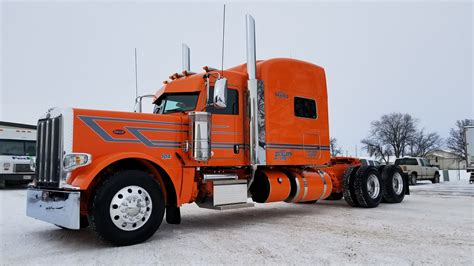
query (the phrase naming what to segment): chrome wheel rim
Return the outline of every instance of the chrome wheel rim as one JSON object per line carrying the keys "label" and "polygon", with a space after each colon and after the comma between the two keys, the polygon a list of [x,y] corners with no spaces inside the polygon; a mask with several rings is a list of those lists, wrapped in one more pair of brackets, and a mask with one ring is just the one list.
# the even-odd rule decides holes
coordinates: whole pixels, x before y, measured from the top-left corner
{"label": "chrome wheel rim", "polygon": [[399,174],[401,173],[395,173],[393,176],[392,182],[392,186],[393,190],[394,191],[396,195],[400,195],[402,193],[403,189],[403,180],[401,175]]}
{"label": "chrome wheel rim", "polygon": [[138,229],[144,225],[148,220],[152,211],[152,204],[150,195],[146,190],[139,186],[126,186],[117,192],[112,199],[109,210],[110,217],[115,226],[124,231],[133,231]]}
{"label": "chrome wheel rim", "polygon": [[380,184],[378,178],[375,174],[372,174],[368,177],[367,182],[367,190],[369,195],[372,199],[376,199],[378,196],[380,192]]}

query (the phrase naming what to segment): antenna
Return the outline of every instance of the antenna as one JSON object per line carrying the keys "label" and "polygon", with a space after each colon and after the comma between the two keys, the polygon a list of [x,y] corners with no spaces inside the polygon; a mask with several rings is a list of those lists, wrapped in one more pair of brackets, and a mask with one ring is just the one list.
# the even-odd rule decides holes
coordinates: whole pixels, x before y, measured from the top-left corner
{"label": "antenna", "polygon": [[223,67],[224,61],[224,53],[225,35],[225,10],[226,6],[224,3],[223,10],[223,27],[222,40],[222,44],[221,65],[221,76],[223,76],[223,71],[224,65]]}
{"label": "antenna", "polygon": [[137,72],[137,48],[135,48],[135,86],[136,84],[135,89],[136,99],[138,96],[138,87]]}

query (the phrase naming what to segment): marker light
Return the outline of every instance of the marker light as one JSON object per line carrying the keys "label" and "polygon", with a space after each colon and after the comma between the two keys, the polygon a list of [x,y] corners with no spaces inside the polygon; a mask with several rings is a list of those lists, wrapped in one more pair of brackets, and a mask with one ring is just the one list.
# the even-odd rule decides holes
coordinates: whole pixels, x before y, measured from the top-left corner
{"label": "marker light", "polygon": [[34,172],[36,168],[36,160],[37,159],[33,158],[31,159],[30,160],[30,167],[31,171],[32,171]]}
{"label": "marker light", "polygon": [[92,162],[92,157],[90,154],[82,153],[73,153],[69,154],[65,154],[63,161],[63,166],[65,171],[71,171],[77,168],[82,167],[88,165]]}

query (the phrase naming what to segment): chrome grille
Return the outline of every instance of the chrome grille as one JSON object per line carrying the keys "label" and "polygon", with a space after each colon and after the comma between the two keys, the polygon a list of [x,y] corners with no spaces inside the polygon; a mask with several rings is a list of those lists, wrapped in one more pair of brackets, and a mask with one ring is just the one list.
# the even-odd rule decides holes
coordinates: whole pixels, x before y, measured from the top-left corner
{"label": "chrome grille", "polygon": [[38,121],[37,136],[37,146],[36,169],[35,175],[39,186],[52,186],[56,187],[59,186],[61,171],[62,141],[62,117],[60,116],[55,118],[43,119]]}
{"label": "chrome grille", "polygon": [[17,173],[21,173],[32,172],[31,167],[30,169],[30,164],[15,164],[14,167],[14,172]]}

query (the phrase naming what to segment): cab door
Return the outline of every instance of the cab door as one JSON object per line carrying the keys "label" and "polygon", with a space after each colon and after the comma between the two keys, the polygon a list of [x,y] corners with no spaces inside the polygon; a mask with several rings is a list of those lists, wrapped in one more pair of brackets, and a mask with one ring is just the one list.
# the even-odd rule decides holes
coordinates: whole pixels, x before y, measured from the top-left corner
{"label": "cab door", "polygon": [[209,98],[206,110],[212,114],[211,143],[212,152],[213,154],[208,165],[229,166],[244,165],[244,150],[243,115],[242,104],[241,102],[243,98],[240,91],[229,87],[227,94],[227,104],[226,108],[219,109],[214,107],[212,104],[213,93],[214,91],[212,86],[209,91]]}
{"label": "cab door", "polygon": [[423,159],[418,159],[421,167],[421,174],[423,178],[426,178],[427,177],[429,173],[427,172],[429,171],[428,166],[426,163],[427,162]]}
{"label": "cab door", "polygon": [[424,163],[426,171],[425,174],[427,178],[432,178],[434,175],[435,171],[431,165],[429,161],[429,160],[426,159],[422,159]]}

